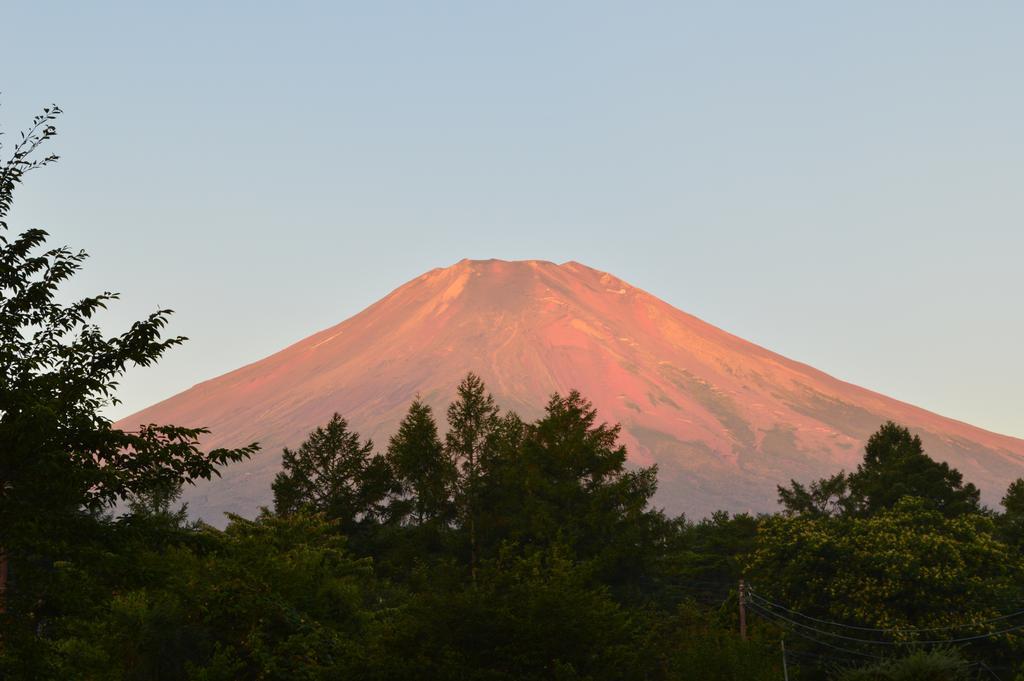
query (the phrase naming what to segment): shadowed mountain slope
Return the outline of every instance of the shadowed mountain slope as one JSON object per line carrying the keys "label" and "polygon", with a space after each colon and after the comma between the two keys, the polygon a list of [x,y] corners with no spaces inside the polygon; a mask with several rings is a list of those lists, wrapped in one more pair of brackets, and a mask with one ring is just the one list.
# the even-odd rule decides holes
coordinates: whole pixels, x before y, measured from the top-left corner
{"label": "shadowed mountain slope", "polygon": [[806,480],[856,466],[865,440],[885,419],[903,423],[920,435],[931,457],[949,462],[983,490],[983,499],[994,504],[1012,479],[1024,474],[1024,440],[994,434],[849,384],[724,332],[611,275],[571,262],[464,260],[451,267],[431,271],[411,281],[358,314],[262,360],[203,383],[120,421],[122,428],[149,422],[211,427],[207,446],[236,446],[258,439],[264,450],[252,460],[226,468],[223,478],[185,491],[192,513],[221,525],[224,510],[250,516],[271,501],[270,484],[280,465],[281,447],[298,445],[310,430],[340,411],[364,437],[373,437],[382,449],[416,393],[433,406],[440,421],[459,381],[469,369],[481,375],[501,406],[535,418],[552,392],[577,389],[594,403],[601,419],[623,424],[623,439],[635,464],[659,464],[660,489],[655,501],[669,511],[703,515],[720,508],[734,511],[775,509],[775,484],[793,479]]}

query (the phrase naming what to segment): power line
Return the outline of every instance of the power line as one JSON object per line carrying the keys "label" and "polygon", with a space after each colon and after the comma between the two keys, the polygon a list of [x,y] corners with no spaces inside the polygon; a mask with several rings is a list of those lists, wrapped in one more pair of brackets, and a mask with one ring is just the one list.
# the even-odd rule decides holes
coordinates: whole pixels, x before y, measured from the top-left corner
{"label": "power line", "polygon": [[802,623],[768,609],[756,602],[752,601],[748,604],[761,614],[789,623],[794,626],[809,630],[818,634],[861,644],[873,645],[896,646],[931,645],[943,645],[968,642],[982,639],[991,638],[1013,632],[1024,628],[1024,623],[1019,624],[997,631],[971,636],[955,638],[930,640],[890,641],[870,640],[827,631]]}
{"label": "power line", "polygon": [[[853,656],[875,660],[884,660],[885,658],[881,656],[856,650],[849,649],[820,640],[810,635],[797,630],[793,630],[794,634],[819,645],[822,645],[837,651]],[[754,605],[755,610],[758,610],[762,615],[771,621],[789,621],[784,619],[776,620],[774,619],[781,617],[776,614]]]}
{"label": "power line", "polygon": [[[796,616],[824,625],[853,630],[885,634],[910,634],[943,631],[953,631],[979,627],[996,622],[1004,621],[1024,614],[1024,610],[1020,610],[978,622],[960,625],[952,625],[939,627],[921,628],[914,627],[885,629],[879,628],[856,626],[810,616],[769,600],[755,593],[748,588],[747,595],[770,607],[782,610]],[[1018,625],[1000,632],[995,632],[968,638],[981,638],[993,636],[1020,628],[1024,625]]]}

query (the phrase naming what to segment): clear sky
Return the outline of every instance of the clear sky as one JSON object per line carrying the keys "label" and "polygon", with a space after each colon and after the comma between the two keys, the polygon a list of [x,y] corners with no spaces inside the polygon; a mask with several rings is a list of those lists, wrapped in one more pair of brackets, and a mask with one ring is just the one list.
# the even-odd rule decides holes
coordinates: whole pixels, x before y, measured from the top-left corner
{"label": "clear sky", "polygon": [[54,101],[66,110],[55,145],[62,163],[31,178],[16,200],[13,227],[42,226],[56,239],[93,254],[70,293],[121,290],[124,299],[102,318],[112,333],[161,305],[178,310],[172,329],[193,339],[155,368],[132,372],[122,384],[119,417],[343,320],[425,270],[471,258],[574,260],[603,269],[733,333],[852,382],[998,432],[1024,437],[1024,74],[1024,3],[1016,2],[391,2],[330,3],[182,2],[9,2],[0,6],[0,121],[8,132],[22,126],[42,106]]}

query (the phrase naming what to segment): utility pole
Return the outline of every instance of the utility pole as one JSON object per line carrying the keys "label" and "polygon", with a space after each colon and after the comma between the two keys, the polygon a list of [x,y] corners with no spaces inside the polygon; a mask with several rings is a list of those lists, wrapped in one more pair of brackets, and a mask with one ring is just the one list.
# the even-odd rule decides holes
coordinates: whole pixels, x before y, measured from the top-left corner
{"label": "utility pole", "polygon": [[746,595],[745,583],[743,579],[740,579],[738,589],[739,611],[740,632],[741,640],[747,641],[746,613],[745,605]]}
{"label": "utility pole", "polygon": [[3,614],[6,610],[6,595],[8,576],[8,562],[7,555],[1,546],[0,549],[0,614]]}
{"label": "utility pole", "polygon": [[780,641],[782,653],[782,657],[784,676],[784,681],[788,681],[788,669],[785,648],[784,641],[783,637]]}

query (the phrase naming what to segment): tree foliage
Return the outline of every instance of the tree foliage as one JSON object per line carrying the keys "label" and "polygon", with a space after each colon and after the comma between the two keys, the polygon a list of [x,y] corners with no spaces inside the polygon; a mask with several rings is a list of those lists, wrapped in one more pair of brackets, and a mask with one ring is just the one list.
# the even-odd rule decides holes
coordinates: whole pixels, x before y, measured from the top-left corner
{"label": "tree foliage", "polygon": [[453,497],[457,475],[457,471],[449,453],[441,442],[431,408],[417,398],[410,406],[395,435],[390,438],[387,453],[387,460],[395,477],[398,488],[397,497],[392,502],[393,514],[407,522],[418,524],[437,522],[446,523],[453,519]]}
{"label": "tree foliage", "polygon": [[326,425],[315,429],[297,450],[285,449],[282,458],[282,468],[273,481],[274,506],[277,514],[290,515],[302,512],[323,513],[326,518],[339,522],[344,531],[355,532],[362,525],[374,523],[385,517],[387,512],[385,501],[397,489],[394,477],[385,457],[374,453],[372,441],[360,442],[359,434],[350,430],[347,420],[335,413]]}
{"label": "tree foliage", "polygon": [[1021,581],[1020,566],[1006,546],[997,540],[993,519],[976,514],[948,518],[918,498],[905,497],[892,508],[865,518],[772,517],[763,522],[748,573],[763,589],[766,595],[800,612],[838,622],[860,623],[870,627],[903,630],[910,636],[912,628],[944,626],[965,628],[1000,615],[999,604],[1012,603],[1016,585]]}
{"label": "tree foliage", "polygon": [[202,452],[197,441],[206,430],[144,423],[135,431],[115,430],[100,410],[116,402],[117,381],[130,366],[150,366],[168,350],[186,340],[182,337],[162,338],[171,310],[158,310],[120,335],[106,336],[94,319],[117,295],[109,292],[64,303],[59,289],[83,267],[85,252],[46,245],[48,233],[36,228],[12,235],[7,221],[16,190],[28,173],[58,160],[54,155],[37,158],[40,149],[56,135],[57,107],[48,107],[20,136],[0,169],[0,563],[10,562],[10,588],[0,590],[10,626],[39,626],[54,598],[52,565],[72,554],[94,527],[94,515],[136,495],[178,489],[182,484],[216,475],[218,467],[253,454],[255,446]]}
{"label": "tree foliage", "polygon": [[893,507],[904,497],[920,498],[924,505],[951,517],[980,511],[980,492],[972,483],[964,483],[961,473],[944,462],[936,462],[925,453],[920,438],[906,428],[890,421],[884,424],[867,441],[863,460],[852,474],[841,472],[805,486],[793,480],[789,487],[778,486],[779,501],[788,515],[823,516],[858,515],[868,516]]}

